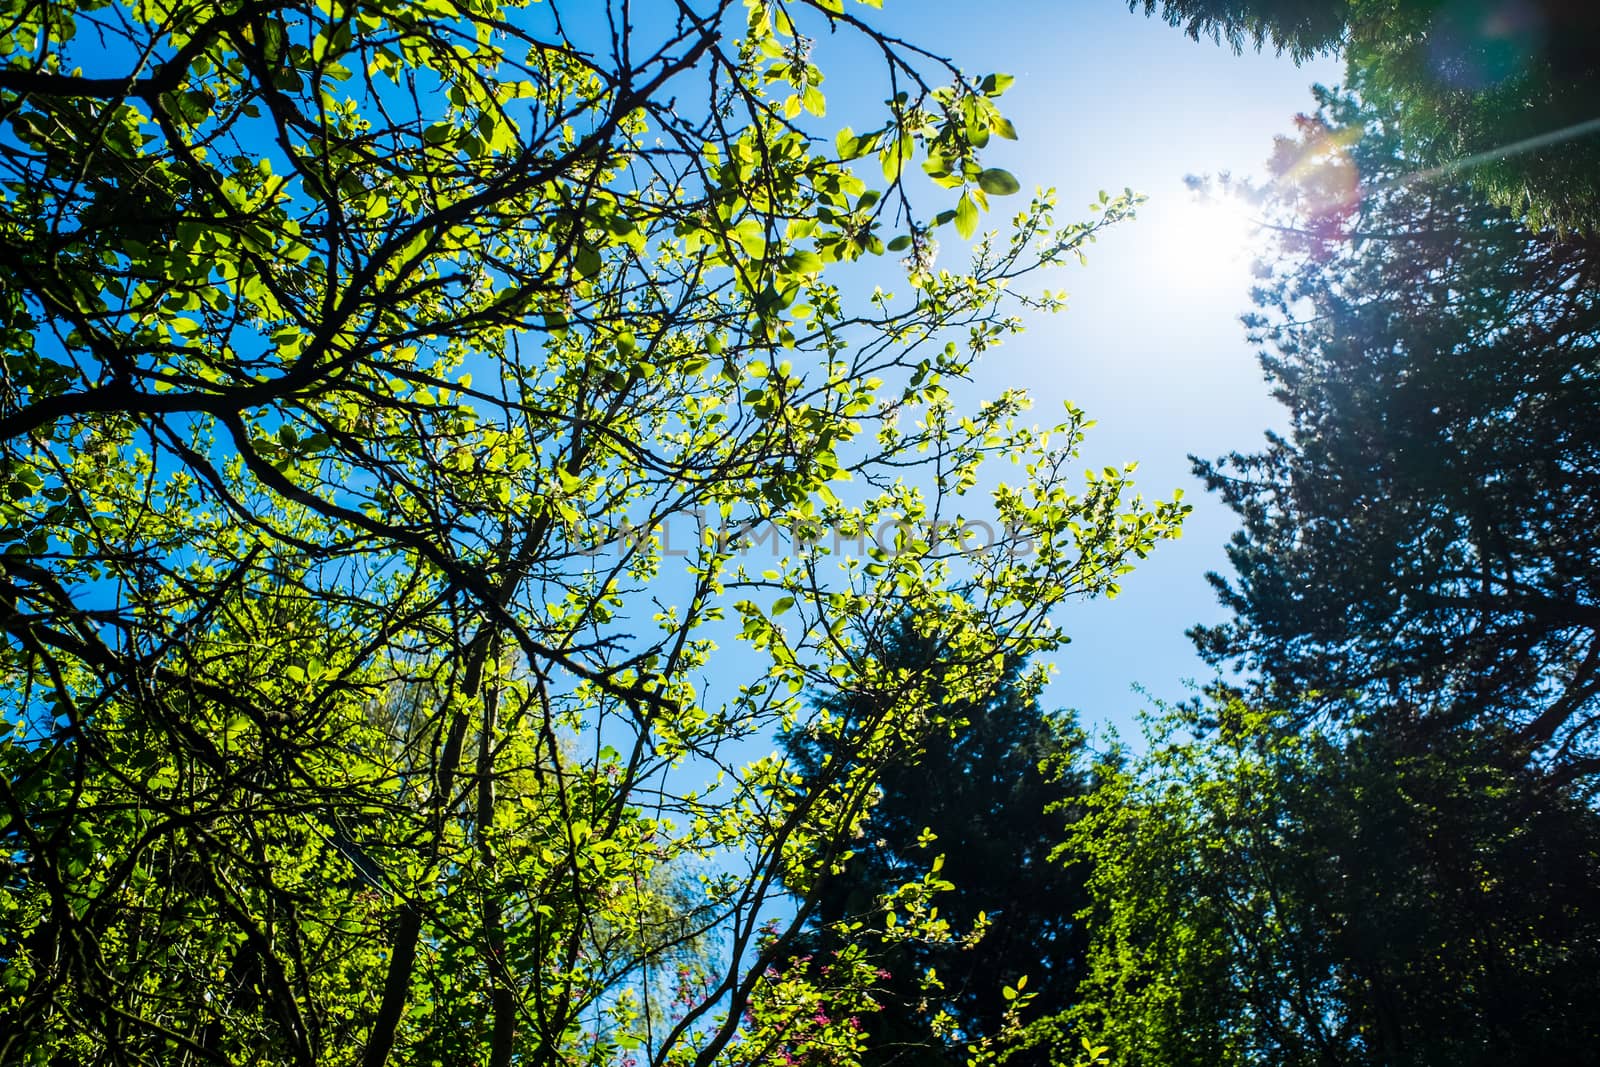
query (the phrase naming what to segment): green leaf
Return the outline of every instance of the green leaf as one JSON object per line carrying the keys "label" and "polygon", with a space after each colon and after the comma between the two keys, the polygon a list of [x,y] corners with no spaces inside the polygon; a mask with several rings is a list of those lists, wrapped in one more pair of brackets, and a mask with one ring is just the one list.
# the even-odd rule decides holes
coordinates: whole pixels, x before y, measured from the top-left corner
{"label": "green leaf", "polygon": [[905,163],[912,155],[914,148],[914,142],[910,133],[906,133],[898,138],[890,141],[879,153],[880,162],[885,179],[892,184],[899,179]]}
{"label": "green leaf", "polygon": [[753,218],[746,218],[733,232],[733,236],[745,253],[753,259],[758,260],[765,256],[766,246],[765,233],[759,221]]}
{"label": "green leaf", "polygon": [[1021,189],[1020,182],[1008,171],[998,168],[990,168],[981,172],[978,179],[979,186],[986,194],[1003,196],[1015,194]]}
{"label": "green leaf", "polygon": [[979,216],[978,210],[970,196],[964,193],[957,205],[954,218],[956,230],[963,239],[971,239],[976,232]]}
{"label": "green leaf", "polygon": [[577,252],[575,263],[576,270],[581,277],[590,278],[598,274],[601,270],[602,262],[598,250],[591,246],[583,245]]}
{"label": "green leaf", "polygon": [[819,272],[823,269],[824,265],[822,258],[814,252],[801,250],[791,253],[785,260],[785,266],[792,272],[796,274],[811,274]]}
{"label": "green leaf", "polygon": [[1011,75],[999,73],[992,73],[985,76],[980,83],[980,90],[988,96],[998,96],[1004,93],[1014,82],[1015,78]]}

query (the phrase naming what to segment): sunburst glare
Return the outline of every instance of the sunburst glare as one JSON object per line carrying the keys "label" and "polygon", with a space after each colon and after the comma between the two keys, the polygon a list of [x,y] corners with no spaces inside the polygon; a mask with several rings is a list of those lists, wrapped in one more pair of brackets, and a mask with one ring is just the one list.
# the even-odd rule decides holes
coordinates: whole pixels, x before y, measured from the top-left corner
{"label": "sunburst glare", "polygon": [[1243,201],[1224,192],[1191,190],[1187,193],[1159,199],[1152,198],[1150,209],[1142,213],[1141,221],[1149,228],[1159,273],[1171,284],[1186,290],[1227,288],[1237,291],[1245,285],[1258,244],[1259,225]]}

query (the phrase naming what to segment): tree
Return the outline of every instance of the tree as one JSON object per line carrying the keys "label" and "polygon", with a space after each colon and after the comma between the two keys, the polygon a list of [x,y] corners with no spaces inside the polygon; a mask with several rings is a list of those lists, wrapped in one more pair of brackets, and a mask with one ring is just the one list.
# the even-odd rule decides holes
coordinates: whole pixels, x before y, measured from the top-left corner
{"label": "tree", "polygon": [[1193,632],[1214,665],[1248,667],[1271,705],[1315,708],[1345,718],[1378,714],[1445,727],[1466,724],[1502,738],[1509,759],[1532,759],[1570,777],[1595,769],[1595,718],[1600,709],[1600,543],[1600,443],[1588,414],[1596,405],[1600,262],[1594,242],[1534,232],[1451,181],[1397,185],[1392,177],[1411,168],[1381,112],[1326,94],[1318,118],[1307,120],[1299,140],[1281,142],[1274,167],[1284,177],[1263,206],[1280,237],[1249,324],[1269,380],[1291,417],[1288,435],[1270,435],[1264,451],[1196,464],[1197,471],[1243,521],[1228,551],[1236,576],[1213,579],[1232,621]]}
{"label": "tree", "polygon": [[[824,960],[857,945],[883,942],[873,994],[879,1009],[864,1019],[866,1064],[965,1063],[969,1044],[998,1041],[1009,1028],[1019,986],[1026,989],[1030,1016],[1058,1013],[1068,1007],[1083,966],[1087,935],[1075,917],[1086,902],[1082,874],[1047,862],[1088,785],[1079,771],[1084,739],[1070,716],[1042,712],[1034,684],[1014,662],[989,693],[973,693],[940,712],[946,723],[914,729],[906,742],[914,751],[885,765],[877,777],[880,795],[865,818],[848,859],[819,886],[815,932],[796,948]],[[887,709],[880,695],[844,694],[823,709],[839,727],[791,734],[785,744],[801,773],[812,779],[836,773],[856,755],[852,740],[881,720]],[[916,883],[932,868],[944,886],[932,899],[947,930],[943,938],[896,938],[903,886]],[[884,659],[909,674],[938,663],[943,653],[908,621],[888,636]],[[1013,1050],[1009,1063],[1048,1063],[1048,1047]]]}
{"label": "tree", "polygon": [[1156,13],[1194,38],[1207,37],[1234,48],[1273,46],[1298,60],[1342,50],[1347,64],[1347,84],[1374,104],[1393,110],[1419,172],[1437,168],[1463,177],[1495,203],[1513,210],[1535,228],[1593,231],[1600,223],[1600,133],[1594,121],[1600,110],[1600,10],[1582,0],[1533,0],[1510,7],[1481,0],[1446,3],[1438,0],[1129,0],[1129,9]]}
{"label": "tree", "polygon": [[1146,17],[1158,14],[1169,25],[1182,28],[1189,37],[1197,41],[1203,37],[1228,46],[1238,55],[1248,46],[1259,50],[1269,44],[1279,53],[1287,52],[1298,62],[1337,49],[1352,16],[1350,0],[1128,0],[1129,11],[1137,11],[1141,6]]}
{"label": "tree", "polygon": [[[1020,427],[1021,393],[959,413],[946,387],[1016,327],[1006,286],[1074,254],[1133,203],[1111,199],[1095,222],[1057,227],[1041,193],[960,272],[934,263],[935,226],[973,238],[983,209],[1018,182],[979,160],[988,138],[1014,133],[996,105],[1008,78],[975,79],[883,35],[839,1],[571,8],[490,0],[114,3],[17,7],[0,61],[0,217],[13,265],[0,284],[0,667],[8,706],[0,819],[9,882],[0,934],[0,1058],[10,1062],[556,1063],[759,1064],[805,1028],[818,1057],[853,1041],[842,1022],[809,1024],[801,1004],[857,1004],[868,976],[769,975],[815,904],[763,939],[780,883],[806,895],[858,825],[886,737],[863,738],[856,772],[798,784],[780,756],[750,750],[826,692],[886,693],[886,707],[924,707],[929,678],[892,673],[858,633],[909,611],[934,621],[945,693],[986,692],[1008,663],[1059,641],[1047,614],[1062,598],[1101,591],[1179,523],[1179,504],[1140,505],[1121,474],[1069,489],[1079,413],[1053,433]],[[825,104],[811,50],[825,31],[857,35],[881,54],[889,98],[881,127],[814,140]],[[900,299],[841,292],[834,264],[906,249]],[[992,491],[995,537],[964,546],[983,460],[998,453],[1029,467]],[[928,218],[906,178],[917,161],[951,207]]]}
{"label": "tree", "polygon": [[1233,618],[1192,632],[1206,658],[1245,677],[1154,721],[1146,757],[1108,770],[1061,857],[1090,861],[1090,970],[1070,1019],[1118,1063],[1404,1064],[1593,1062],[1584,1005],[1592,999],[1600,829],[1593,806],[1595,440],[1581,411],[1593,403],[1596,297],[1593,241],[1531,229],[1448,175],[1421,181],[1395,113],[1337,92],[1319,91],[1319,111],[1278,144],[1269,188],[1252,192],[1279,255],[1264,266],[1248,327],[1291,425],[1259,452],[1196,465],[1243,522],[1229,549],[1233,578],[1211,577]]}
{"label": "tree", "polygon": [[1596,988],[1597,921],[1591,904],[1600,881],[1600,824],[1592,807],[1565,787],[1551,788],[1528,771],[1507,771],[1493,747],[1471,732],[1403,739],[1385,731],[1306,732],[1297,716],[1263,713],[1235,701],[1167,714],[1151,723],[1149,752],[1125,768],[1109,767],[1063,855],[1092,859],[1089,973],[1069,1017],[1118,1064],[1388,1065],[1593,1063],[1591,1015]]}

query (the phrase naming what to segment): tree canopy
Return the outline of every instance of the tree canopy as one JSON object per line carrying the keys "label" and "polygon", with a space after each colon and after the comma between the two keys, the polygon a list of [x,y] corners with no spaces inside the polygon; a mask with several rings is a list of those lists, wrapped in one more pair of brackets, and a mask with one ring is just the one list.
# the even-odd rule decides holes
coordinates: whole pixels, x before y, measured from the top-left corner
{"label": "tree canopy", "polygon": [[[1009,77],[975,78],[873,29],[870,7],[842,1],[579,5],[463,0],[51,2],[11,7],[0,62],[0,218],[10,262],[0,284],[0,663],[9,734],[1,744],[0,1060],[41,1063],[763,1063],[849,1055],[860,1039],[847,1020],[871,1008],[869,959],[823,976],[775,968],[813,908],[816,879],[850,843],[908,708],[933,717],[1060,638],[1047,617],[1064,597],[1103,594],[1182,519],[1178,503],[1140,504],[1120,470],[1084,483],[1072,466],[1083,415],[1046,431],[1021,424],[1022,392],[958,411],[947,388],[1019,324],[1016,308],[1060,306],[1019,284],[1037,269],[1074,257],[1133,200],[1104,197],[1092,221],[1057,225],[1048,193],[1025,199],[1003,234],[978,237],[982,212],[1020,183],[981,159],[990,138],[1015,136],[998,106]],[[811,696],[869,694],[894,712],[856,744],[851,773],[807,782],[761,742],[807,716]],[[837,33],[880,58],[885,105],[862,133],[824,127],[821,57]],[[870,635],[907,614],[946,651],[937,679],[886,664]],[[889,254],[877,294],[838,286],[840,264]],[[965,270],[936,262],[935,228],[977,241]],[[1017,464],[1011,475],[979,474],[996,455]]]}
{"label": "tree canopy", "polygon": [[[1496,23],[1481,4],[1163,0],[1164,17],[1233,45],[1346,52],[1353,91],[1322,91],[1255,198],[1276,243],[1249,327],[1290,423],[1260,450],[1196,465],[1243,523],[1216,587],[1233,617],[1194,634],[1206,658],[1244,675],[1154,722],[1144,755],[1109,751],[1089,782],[1074,720],[1041,712],[1032,661],[1065,641],[1051,615],[1067,599],[1115,595],[1123,574],[1181,528],[1185,505],[1135,496],[1129,468],[1078,471],[1084,412],[1035,426],[1023,389],[969,403],[976,362],[1063,297],[1039,286],[1139,203],[1103,194],[1079,222],[994,162],[1010,76],[976,75],[882,29],[872,0],[301,0],[51,0],[8,7],[0,63],[0,716],[0,1063],[828,1067],[889,1062],[1366,1065],[1593,1061],[1600,778],[1600,487],[1595,85],[1591,7],[1541,0]],[[848,63],[882,103],[830,119],[828,72]]]}
{"label": "tree canopy", "polygon": [[1191,39],[1207,38],[1241,53],[1248,46],[1259,50],[1268,45],[1278,52],[1288,52],[1297,62],[1337,48],[1352,14],[1350,0],[1128,0],[1129,11],[1142,10],[1147,17],[1157,14],[1170,25],[1181,28]]}
{"label": "tree canopy", "polygon": [[1058,860],[1088,867],[1088,970],[1064,1022],[1115,1064],[1399,1065],[1592,1063],[1600,841],[1595,804],[1595,521],[1596,279],[1593,241],[1532,229],[1454,176],[1398,181],[1417,167],[1391,110],[1321,90],[1318,111],[1278,145],[1270,184],[1252,192],[1276,254],[1262,264],[1249,330],[1290,425],[1260,452],[1197,463],[1197,470],[1242,520],[1228,551],[1235,573],[1211,578],[1232,618],[1192,631],[1203,654],[1225,673],[1205,696],[1152,717],[1141,755],[1113,754]]}
{"label": "tree canopy", "polygon": [[1600,326],[1600,268],[1594,241],[1534,232],[1456,181],[1393,184],[1412,164],[1380,112],[1346,97],[1324,95],[1320,114],[1306,121],[1300,138],[1281,142],[1274,167],[1282,176],[1261,206],[1280,237],[1248,323],[1269,379],[1290,415],[1289,433],[1270,436],[1265,451],[1197,464],[1197,470],[1242,520],[1229,552],[1236,576],[1212,578],[1233,619],[1195,632],[1203,653],[1219,666],[1247,665],[1265,685],[1263,700],[1281,707],[1309,704],[1350,717],[1382,708],[1401,719],[1474,724],[1521,754],[1574,775],[1593,772],[1600,691],[1600,542],[1600,440],[1594,430]]}
{"label": "tree canopy", "polygon": [[1234,700],[1165,713],[1149,723],[1149,751],[1125,767],[1108,767],[1064,855],[1091,864],[1090,969],[1069,1017],[1116,1065],[1376,1065],[1594,1063],[1591,1020],[1600,942],[1592,901],[1600,885],[1600,815],[1571,789],[1549,788],[1532,771],[1506,771],[1495,747],[1470,730],[1418,739],[1379,728],[1347,733],[1307,728],[1298,716],[1261,712]]}
{"label": "tree canopy", "polygon": [[1276,145],[1268,183],[1216,182],[1251,201],[1271,242],[1246,323],[1288,424],[1259,450],[1196,463],[1196,470],[1242,523],[1228,550],[1233,573],[1211,577],[1230,619],[1191,631],[1219,678],[1203,697],[1151,717],[1141,751],[1112,750],[1056,858],[1087,875],[1086,966],[1071,1006],[1034,1032],[1070,1033],[1090,1060],[1125,1065],[1379,1065],[1592,1063],[1600,854],[1595,798],[1600,668],[1596,328],[1595,10],[1591,4],[1245,3],[1145,2],[1196,36],[1293,52],[1344,51],[1350,85],[1317,92],[1317,109]]}

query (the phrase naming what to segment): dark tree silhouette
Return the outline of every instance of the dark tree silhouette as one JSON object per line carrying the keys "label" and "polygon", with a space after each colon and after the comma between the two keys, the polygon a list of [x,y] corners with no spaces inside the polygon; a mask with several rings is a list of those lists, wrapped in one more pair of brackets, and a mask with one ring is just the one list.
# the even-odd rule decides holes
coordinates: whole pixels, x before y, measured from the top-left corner
{"label": "dark tree silhouette", "polygon": [[[926,873],[935,857],[943,856],[941,875],[954,886],[934,900],[958,938],[948,943],[898,942],[884,952],[876,998],[882,1009],[861,1021],[869,1033],[866,1065],[965,1063],[964,1043],[999,1031],[1008,1005],[1004,990],[1025,976],[1030,1018],[1058,1012],[1068,1004],[1083,970],[1086,932],[1075,916],[1086,903],[1083,872],[1048,863],[1087,788],[1083,737],[1070,714],[1043,712],[1016,662],[986,699],[964,701],[938,709],[934,716],[968,724],[957,731],[938,724],[918,731],[913,747],[880,773],[881,797],[866,818],[853,857],[819,891],[816,926],[801,950],[823,957],[864,939],[839,932],[857,920],[881,932],[884,921],[880,898]],[[904,626],[889,639],[886,661],[912,670],[940,660],[941,649]],[[830,773],[841,751],[798,732],[787,741],[788,753],[807,777]],[[827,702],[826,710],[852,724],[869,724],[878,717],[877,699],[840,697]],[[1015,1064],[1048,1063],[1046,1049],[1031,1047],[1007,1061]],[[955,1029],[943,1032],[935,1017],[947,1011]],[[976,928],[985,929],[976,941],[962,936]],[[930,968],[938,979],[935,987],[924,981]]]}
{"label": "dark tree silhouette", "polygon": [[[1474,725],[1538,760],[1578,776],[1596,769],[1595,726],[1600,707],[1600,427],[1592,416],[1600,402],[1600,244],[1536,233],[1452,183],[1393,186],[1391,178],[1411,165],[1378,114],[1329,95],[1300,141],[1281,144],[1277,168],[1286,176],[1264,207],[1281,229],[1280,252],[1248,321],[1292,428],[1258,453],[1196,463],[1198,471],[1243,521],[1229,552],[1236,575],[1213,579],[1234,620],[1193,633],[1213,663],[1242,665],[1258,673],[1266,698],[1281,707],[1302,700],[1344,716],[1382,707],[1390,718]],[[1352,181],[1355,195],[1330,202],[1326,190]]]}

